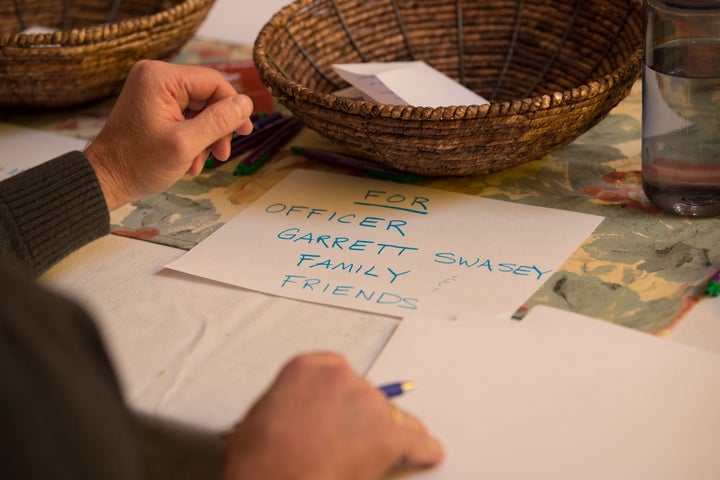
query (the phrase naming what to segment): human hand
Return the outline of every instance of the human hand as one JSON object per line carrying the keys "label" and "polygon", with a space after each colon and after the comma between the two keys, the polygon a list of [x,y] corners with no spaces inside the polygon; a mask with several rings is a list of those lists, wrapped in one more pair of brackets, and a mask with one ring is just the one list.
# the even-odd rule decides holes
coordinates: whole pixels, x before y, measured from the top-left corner
{"label": "human hand", "polygon": [[210,152],[218,159],[226,160],[230,153],[230,142],[233,130],[243,135],[252,132],[252,124],[249,119],[253,106],[249,97],[237,93],[218,71],[200,66],[176,65],[160,61],[142,60],[133,65],[114,107],[102,130],[84,152],[96,172],[109,209],[113,210],[127,203],[165,190],[186,173],[196,175],[200,173]]}
{"label": "human hand", "polygon": [[223,480],[248,479],[279,480],[283,479],[306,480],[379,480],[395,469],[431,467],[443,459],[442,447],[415,417],[405,412],[399,414],[381,392],[356,374],[342,356],[331,353],[314,353],[296,357],[283,368],[273,384],[236,427],[229,441],[227,459]]}

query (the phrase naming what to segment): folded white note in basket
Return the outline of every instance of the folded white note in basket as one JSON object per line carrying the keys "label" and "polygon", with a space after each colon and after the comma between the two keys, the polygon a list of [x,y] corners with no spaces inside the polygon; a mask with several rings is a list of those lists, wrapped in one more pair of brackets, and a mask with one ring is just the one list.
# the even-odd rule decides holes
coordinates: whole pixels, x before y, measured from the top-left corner
{"label": "folded white note in basket", "polygon": [[[408,62],[393,62],[338,64],[332,65],[336,72],[345,80],[363,93],[368,99],[387,104],[432,107],[438,107],[458,105],[482,105],[490,102],[422,61],[410,61]],[[342,90],[336,93],[342,95]]]}

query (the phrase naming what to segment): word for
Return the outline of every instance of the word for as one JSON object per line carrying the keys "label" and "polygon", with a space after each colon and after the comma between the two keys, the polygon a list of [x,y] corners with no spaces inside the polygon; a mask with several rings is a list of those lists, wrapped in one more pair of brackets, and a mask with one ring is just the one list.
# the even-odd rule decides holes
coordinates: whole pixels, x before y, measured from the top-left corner
{"label": "word for", "polygon": [[390,193],[380,190],[367,190],[363,197],[363,201],[358,201],[354,202],[356,205],[371,206],[394,209],[423,215],[428,213],[428,204],[431,200],[426,197],[415,196],[411,197],[407,197],[403,194],[395,193]]}
{"label": "word for", "polygon": [[316,245],[328,249],[333,249],[353,251],[364,251],[374,252],[378,255],[385,253],[388,254],[396,253],[397,257],[408,251],[415,251],[419,248],[387,243],[381,243],[370,240],[352,239],[346,237],[323,234],[318,235],[311,232],[304,232],[295,226],[281,231],[277,235],[278,239],[288,241],[292,243],[304,243],[308,245]]}
{"label": "word for", "polygon": [[319,268],[334,271],[343,271],[347,273],[372,277],[376,278],[385,277],[389,274],[390,278],[389,283],[392,284],[398,277],[410,273],[410,270],[398,272],[389,267],[378,268],[374,265],[366,266],[362,264],[358,264],[342,262],[334,262],[329,259],[324,259],[320,260],[322,256],[315,254],[301,253],[296,266],[303,266],[310,269]]}
{"label": "word for", "polygon": [[342,285],[332,284],[319,278],[308,277],[301,275],[286,274],[281,282],[281,288],[298,288],[306,293],[319,294],[324,294],[339,297],[348,297],[356,299],[360,301],[382,305],[392,305],[402,309],[413,310],[417,310],[419,299],[404,297],[394,293],[383,291],[369,290],[348,285]]}
{"label": "word for", "polygon": [[441,264],[451,265],[455,265],[466,268],[483,268],[490,272],[497,270],[498,272],[509,273],[520,276],[533,276],[539,281],[543,275],[553,272],[551,270],[543,271],[534,265],[519,265],[515,263],[504,262],[494,263],[489,259],[483,259],[476,257],[472,259],[466,258],[459,256],[452,252],[440,252],[435,254],[434,262]]}
{"label": "word for", "polygon": [[265,212],[271,214],[280,214],[308,219],[315,217],[326,217],[326,221],[330,222],[333,221],[344,224],[353,224],[361,227],[382,229],[386,231],[392,231],[398,233],[402,236],[406,236],[402,228],[407,225],[407,221],[400,219],[386,219],[382,217],[368,216],[363,216],[352,213],[347,214],[343,214],[325,209],[299,205],[288,205],[281,203],[276,203],[266,207]]}

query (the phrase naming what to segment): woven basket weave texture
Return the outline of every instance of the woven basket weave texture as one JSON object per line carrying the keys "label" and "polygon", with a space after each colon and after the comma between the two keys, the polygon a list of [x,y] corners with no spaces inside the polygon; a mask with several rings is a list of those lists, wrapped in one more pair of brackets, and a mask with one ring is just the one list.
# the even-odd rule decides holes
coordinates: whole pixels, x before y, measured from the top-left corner
{"label": "woven basket weave texture", "polygon": [[[254,46],[254,59],[262,78],[275,97],[307,125],[354,153],[399,169],[425,175],[463,175],[489,173],[539,158],[569,143],[605,117],[628,93],[640,74],[642,55],[642,0],[465,0],[297,0],[275,14],[259,33]],[[380,62],[423,60],[492,102],[487,106],[472,105],[435,107],[389,105],[338,97],[332,92],[348,86],[331,68],[334,63]]]}
{"label": "woven basket weave texture", "polygon": [[[74,106],[108,97],[116,93],[123,83],[132,64],[139,59],[165,59],[177,52],[194,35],[215,0],[10,0],[0,2],[0,109],[44,109]],[[52,33],[23,33],[27,28],[40,26],[51,29]]]}

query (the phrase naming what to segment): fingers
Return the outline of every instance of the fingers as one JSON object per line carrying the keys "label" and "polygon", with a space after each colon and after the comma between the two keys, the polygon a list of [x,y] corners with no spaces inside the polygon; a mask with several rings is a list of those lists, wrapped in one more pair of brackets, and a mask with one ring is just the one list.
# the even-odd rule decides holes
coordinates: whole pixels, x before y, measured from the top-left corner
{"label": "fingers", "polygon": [[[374,440],[377,444],[381,443],[380,437],[385,437],[395,458],[396,469],[424,468],[436,465],[444,459],[444,452],[438,440],[430,435],[423,423],[415,416],[389,401],[385,397],[378,389],[354,373],[344,356],[331,352],[316,352],[312,354],[299,356],[287,364],[284,374],[288,376],[297,376],[309,368],[322,373],[322,378],[327,381],[343,378],[365,391],[358,406],[364,413],[372,410],[385,419],[386,433],[376,432],[379,436]],[[374,421],[382,421],[382,418],[374,417]],[[339,388],[337,383],[332,388]],[[356,411],[354,415],[362,415]],[[374,403],[377,408],[370,406]]]}
{"label": "fingers", "polygon": [[391,417],[393,421],[395,424],[400,425],[403,423],[404,417],[403,411],[393,403],[390,403],[391,409]]}
{"label": "fingers", "polygon": [[192,118],[188,119],[179,126],[182,134],[192,135],[199,148],[203,149],[210,145],[213,153],[220,159],[226,159],[230,149],[229,144],[232,132],[236,130],[249,133],[253,127],[249,119],[253,107],[251,99],[244,95],[235,95],[210,104]]}
{"label": "fingers", "polygon": [[400,458],[395,470],[415,468],[426,468],[436,465],[442,461],[444,457],[444,452],[442,447],[438,440],[429,435],[424,425],[413,415],[403,410],[391,403],[391,409],[390,414],[392,419],[400,433],[402,449]]}
{"label": "fingers", "polygon": [[203,153],[197,156],[193,161],[187,171],[188,174],[192,176],[196,176],[200,174],[205,166],[205,162],[208,156],[207,152],[203,152]]}
{"label": "fingers", "polygon": [[444,455],[438,442],[427,433],[424,426],[415,416],[396,407],[376,388],[354,372],[344,356],[329,352],[318,352],[293,357],[280,371],[270,388],[260,397],[234,431],[229,441],[229,455],[226,464],[226,478],[351,478],[369,480],[384,478],[392,470],[429,467],[441,461]]}
{"label": "fingers", "polygon": [[156,92],[154,96],[165,101],[170,109],[167,118],[173,118],[177,123],[175,127],[182,138],[191,140],[182,142],[194,150],[193,156],[209,147],[218,159],[225,159],[230,153],[229,143],[233,130],[243,135],[252,132],[252,124],[249,119],[253,109],[252,101],[248,96],[237,93],[232,85],[217,71],[206,67],[171,64],[159,61],[141,61],[136,63],[130,73],[128,84],[146,86],[145,92]]}
{"label": "fingers", "polygon": [[210,151],[220,159],[229,157],[232,132],[248,133],[253,129],[249,120],[253,107],[251,98],[237,93],[230,83],[218,71],[205,67],[172,64],[161,61],[142,60],[133,66],[118,98],[103,128],[84,152],[96,172],[110,211],[126,203],[167,189],[187,172],[196,175],[200,173]]}
{"label": "fingers", "polygon": [[134,64],[129,73],[125,84],[137,90],[150,92],[154,95],[163,95],[168,94],[175,99],[179,106],[181,111],[188,109],[199,111],[203,109],[206,105],[237,94],[233,86],[216,70],[207,67],[188,65],[179,65],[157,60],[140,60]]}

